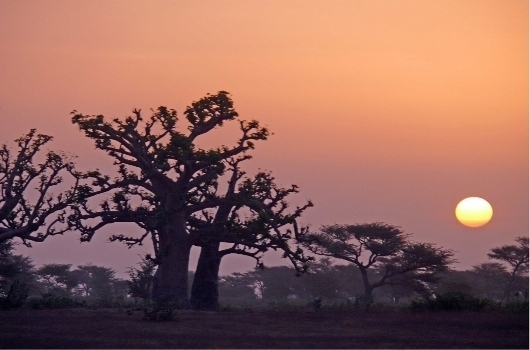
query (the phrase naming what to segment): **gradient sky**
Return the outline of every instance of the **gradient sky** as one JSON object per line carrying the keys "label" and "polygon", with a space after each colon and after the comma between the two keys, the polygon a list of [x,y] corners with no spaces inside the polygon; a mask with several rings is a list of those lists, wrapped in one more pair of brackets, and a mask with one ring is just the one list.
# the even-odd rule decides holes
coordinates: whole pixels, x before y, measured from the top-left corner
{"label": "gradient sky", "polygon": [[[282,185],[298,184],[302,189],[292,205],[311,199],[316,204],[301,220],[316,229],[324,224],[381,221],[401,226],[417,240],[435,243],[455,250],[459,270],[487,260],[488,249],[512,242],[516,236],[528,235],[529,222],[528,85],[528,0],[400,1],[172,1],[41,1],[1,0],[0,11],[0,143],[11,142],[32,128],[56,136],[49,148],[74,152],[82,169],[98,167],[110,170],[108,157],[94,150],[92,144],[70,122],[70,111],[124,118],[134,107],[146,110],[164,105],[182,112],[187,105],[208,93],[229,90],[243,119],[257,119],[275,132],[269,141],[259,144],[247,169],[252,172],[259,168],[271,170]],[[148,247],[130,249],[117,243],[105,243],[109,233],[101,232],[92,243],[79,244],[77,234],[53,238],[30,249],[21,246],[18,251],[32,256],[37,264],[54,262],[111,266],[121,273],[139,260],[138,254],[148,251]],[[481,228],[467,228],[457,222],[453,211],[460,200],[469,196],[484,197],[494,207],[493,221]],[[222,261],[221,273],[244,271],[255,266],[249,258],[231,256]],[[227,134],[220,133],[209,141],[227,144]],[[274,254],[267,257],[266,264],[282,263]]]}

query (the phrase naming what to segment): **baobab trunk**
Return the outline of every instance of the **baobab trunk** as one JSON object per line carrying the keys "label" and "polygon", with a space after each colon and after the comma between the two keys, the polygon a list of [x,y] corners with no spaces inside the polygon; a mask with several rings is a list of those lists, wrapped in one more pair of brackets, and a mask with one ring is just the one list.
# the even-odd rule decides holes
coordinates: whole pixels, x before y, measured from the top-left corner
{"label": "baobab trunk", "polygon": [[[219,239],[209,242],[208,241],[201,245],[201,251],[193,281],[190,301],[193,309],[198,310],[218,310],[219,306],[219,296],[218,289],[219,271],[222,255],[219,250],[220,244]],[[227,220],[232,209],[232,204],[226,204],[219,207],[213,223],[221,226],[221,230]],[[209,236],[218,238],[215,227],[209,232]]]}
{"label": "baobab trunk", "polygon": [[159,245],[157,257],[158,267],[153,279],[153,286],[152,295],[153,301],[160,304],[169,303],[175,305],[179,308],[189,308],[188,293],[188,269],[190,252],[192,245],[187,236],[185,226],[176,224],[172,226],[159,235]]}
{"label": "baobab trunk", "polygon": [[219,299],[218,284],[219,269],[221,260],[221,255],[219,251],[220,243],[218,242],[211,242],[202,246],[192,286],[190,302],[193,309],[198,310],[218,310],[219,306],[218,297]]}

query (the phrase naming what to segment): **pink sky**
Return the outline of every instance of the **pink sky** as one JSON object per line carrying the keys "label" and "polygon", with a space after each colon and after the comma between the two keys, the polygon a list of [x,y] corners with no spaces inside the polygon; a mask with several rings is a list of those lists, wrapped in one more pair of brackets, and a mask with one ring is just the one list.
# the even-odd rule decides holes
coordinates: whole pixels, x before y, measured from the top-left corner
{"label": "pink sky", "polygon": [[[258,119],[275,133],[268,142],[259,144],[248,170],[270,169],[282,185],[300,184],[301,192],[292,205],[310,198],[316,205],[301,220],[317,229],[322,224],[382,221],[400,226],[417,240],[432,242],[455,250],[461,270],[487,260],[487,251],[495,246],[511,243],[516,236],[529,235],[528,183],[528,1],[516,0],[507,2],[482,0],[442,1],[228,1],[216,3],[209,1],[4,1],[0,2],[0,143],[11,142],[31,128],[56,136],[50,147],[78,154],[80,168],[108,168],[108,161],[70,122],[70,110],[116,117],[127,116],[134,107],[147,111],[163,104],[182,113],[186,105],[206,94],[224,90],[231,92],[240,115],[246,119]],[[107,243],[104,231],[91,244],[78,244],[76,234],[53,238],[30,249],[22,247],[18,251],[32,256],[37,264],[55,262],[82,264],[89,262],[112,267],[121,272],[139,260],[137,255],[148,250]],[[492,221],[484,227],[472,229],[458,223],[453,213],[457,202],[470,195],[487,199],[495,209]],[[248,270],[255,263],[247,258],[228,257],[221,267],[224,273]],[[211,141],[227,143],[222,133]],[[272,255],[265,261],[274,264],[281,262]]]}

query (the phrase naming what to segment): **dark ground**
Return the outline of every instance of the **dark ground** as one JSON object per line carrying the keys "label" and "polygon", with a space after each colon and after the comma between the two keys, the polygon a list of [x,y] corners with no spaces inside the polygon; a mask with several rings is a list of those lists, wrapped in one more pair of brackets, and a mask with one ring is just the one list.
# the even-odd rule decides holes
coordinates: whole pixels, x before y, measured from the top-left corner
{"label": "dark ground", "polygon": [[178,314],[175,321],[142,321],[142,313],[138,311],[128,316],[124,310],[103,310],[71,309],[67,310],[22,310],[0,311],[0,348],[7,348],[523,348],[528,349],[529,335],[528,315],[503,312],[443,312],[377,311],[369,313],[357,312],[314,312],[310,311],[284,312],[277,311],[253,312],[224,312],[214,313],[185,311]]}

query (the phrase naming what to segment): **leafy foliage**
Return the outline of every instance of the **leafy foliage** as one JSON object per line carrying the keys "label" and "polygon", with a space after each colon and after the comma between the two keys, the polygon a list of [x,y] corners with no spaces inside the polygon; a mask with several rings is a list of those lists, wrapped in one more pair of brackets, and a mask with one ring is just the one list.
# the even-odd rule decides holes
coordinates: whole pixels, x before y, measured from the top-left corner
{"label": "leafy foliage", "polygon": [[80,283],[77,277],[71,270],[71,264],[46,264],[37,269],[36,274],[38,277],[43,289],[42,293],[51,295],[62,296],[71,296],[73,289]]}
{"label": "leafy foliage", "polygon": [[128,290],[131,296],[135,298],[140,298],[147,302],[150,300],[150,293],[152,286],[154,276],[156,269],[156,264],[151,260],[143,257],[140,262],[138,268],[130,267],[128,270],[129,278],[130,278],[127,282],[128,286]]}
{"label": "leafy foliage", "polygon": [[[115,277],[115,272],[113,269],[101,266],[91,265],[81,265],[72,271],[71,264],[45,264],[36,270],[36,274],[39,285],[40,293],[43,299],[42,303],[47,304],[57,304],[74,305],[77,299],[81,299],[93,305],[110,307],[120,300],[124,300],[127,296],[127,282]],[[65,300],[71,299],[72,303]]]}
{"label": "leafy foliage", "polygon": [[516,245],[506,245],[496,248],[491,249],[491,252],[487,254],[490,259],[494,259],[506,262],[513,268],[513,273],[522,272],[527,272],[529,265],[529,237],[516,237]]}
{"label": "leafy foliage", "polygon": [[15,280],[10,286],[5,296],[0,297],[0,308],[5,309],[17,308],[23,306],[28,298],[29,290],[25,283],[21,282],[19,280]]}
{"label": "leafy foliage", "polygon": [[510,279],[510,275],[505,266],[497,262],[486,262],[488,263],[483,263],[473,266],[471,271],[475,277],[472,284],[474,295],[480,295],[489,299],[496,300],[502,300],[504,291],[506,285]]}
{"label": "leafy foliage", "polygon": [[22,306],[29,294],[31,285],[34,279],[33,272],[34,267],[30,258],[19,255],[13,254],[14,244],[11,240],[0,242],[0,308],[14,308]]}
{"label": "leafy foliage", "polygon": [[[135,222],[147,232],[139,238],[129,237],[120,234],[111,236],[111,241],[120,241],[130,245],[141,244],[146,237],[151,235],[155,246],[155,255],[158,251],[159,235],[164,235],[164,227],[169,217],[177,213],[190,214],[219,205],[219,199],[211,191],[218,187],[217,179],[225,172],[227,161],[254,148],[253,141],[264,140],[268,137],[268,130],[255,121],[240,121],[240,128],[242,135],[235,146],[231,148],[224,146],[207,150],[199,149],[194,141],[200,136],[222,125],[226,121],[234,120],[238,115],[227,92],[220,92],[215,95],[209,95],[191,105],[185,112],[189,133],[183,133],[177,129],[178,120],[176,111],[165,107],[159,107],[149,119],[145,120],[140,110],[134,110],[133,115],[124,120],[114,119],[109,123],[102,115],[93,116],[80,114],[74,110],[72,120],[89,138],[94,140],[96,147],[104,151],[113,158],[118,166],[118,176],[114,179],[96,172],[91,173],[96,179],[93,184],[104,192],[115,191],[99,210],[95,210],[86,205],[79,208],[77,215],[70,218],[72,223],[83,233],[82,240],[87,242],[99,228],[115,222]],[[99,223],[92,225],[89,219],[100,219]],[[140,204],[135,204],[134,197]]]}

